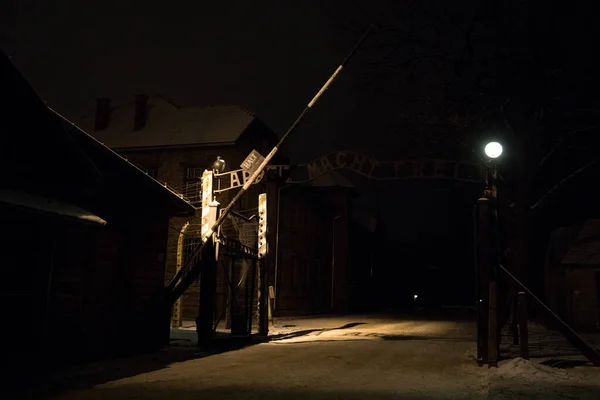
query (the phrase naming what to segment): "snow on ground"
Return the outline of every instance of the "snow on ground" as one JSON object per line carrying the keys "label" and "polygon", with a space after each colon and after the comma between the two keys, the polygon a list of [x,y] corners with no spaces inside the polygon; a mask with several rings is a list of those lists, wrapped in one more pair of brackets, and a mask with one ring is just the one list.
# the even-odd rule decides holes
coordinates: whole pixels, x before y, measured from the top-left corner
{"label": "snow on ground", "polygon": [[569,369],[559,369],[541,365],[538,360],[525,360],[521,357],[501,362],[498,369],[490,369],[489,380],[489,398],[494,400],[515,399],[546,399],[550,400],[559,399],[567,399],[596,400],[600,399],[600,369],[592,367],[577,367]]}
{"label": "snow on ground", "polygon": [[[530,361],[517,358],[502,361],[497,368],[479,367],[475,361],[475,326],[469,320],[420,316],[407,317],[354,315],[341,317],[278,319],[270,331],[271,342],[222,353],[175,361],[167,365],[110,381],[92,388],[66,394],[57,398],[72,399],[161,399],[165,398],[190,399],[407,399],[485,399],[489,400],[522,399],[600,399],[600,369],[584,365],[566,369],[554,368],[541,364],[556,360],[547,357],[578,357],[556,349]],[[194,342],[194,327],[186,325],[186,329],[173,330],[175,341],[181,348]],[[558,346],[557,336],[532,326],[533,346],[550,341]],[[505,346],[504,351],[515,351],[509,346]]]}
{"label": "snow on ground", "polygon": [[[529,339],[529,349],[531,358],[547,358],[558,357],[562,359],[566,358],[574,360],[586,360],[576,348],[572,346],[564,336],[558,332],[550,330],[539,324],[532,322],[528,323]],[[519,345],[512,345],[512,338],[509,327],[507,325],[502,332],[501,343],[501,354],[507,358],[514,358],[520,355]],[[585,332],[579,334],[585,341],[598,351],[600,351],[600,332]]]}

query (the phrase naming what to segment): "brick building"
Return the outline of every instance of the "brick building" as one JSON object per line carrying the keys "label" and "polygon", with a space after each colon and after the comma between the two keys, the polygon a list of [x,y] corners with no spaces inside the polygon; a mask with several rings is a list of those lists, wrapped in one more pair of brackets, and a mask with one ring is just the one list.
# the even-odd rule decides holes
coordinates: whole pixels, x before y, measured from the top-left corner
{"label": "brick building", "polygon": [[[253,148],[265,156],[276,143],[276,134],[251,113],[236,106],[180,107],[160,97],[137,96],[131,103],[113,107],[109,99],[98,99],[95,116],[85,118],[79,123],[93,132],[96,138],[126,157],[156,179],[179,191],[194,204],[199,204],[201,194],[199,180],[203,171],[211,166],[218,156],[226,160],[228,171],[236,169]],[[349,302],[347,273],[349,262],[349,237],[350,227],[349,200],[354,194],[350,184],[335,182],[332,173],[308,184],[287,186],[277,179],[265,179],[252,187],[237,207],[237,211],[250,215],[255,212],[259,193],[268,192],[269,226],[268,239],[271,247],[267,259],[270,284],[276,292],[275,313],[280,315],[316,313],[347,310]],[[171,218],[169,231],[166,281],[170,280],[177,270],[177,253],[185,255],[199,242],[199,211],[194,218]],[[181,303],[183,319],[192,320],[197,316],[199,287],[198,281],[185,292]],[[217,315],[221,314],[228,295],[224,277],[226,263],[220,263],[217,293]],[[254,235],[255,226],[242,224],[237,236]],[[217,200],[224,206],[236,190],[216,194]],[[221,184],[226,187],[232,183],[224,179]],[[239,181],[243,183],[244,176],[239,176]],[[234,270],[248,267],[238,266]]]}
{"label": "brick building", "polygon": [[[276,134],[249,112],[237,106],[180,107],[163,98],[139,95],[130,103],[113,106],[110,99],[98,98],[95,115],[83,118],[80,122],[81,126],[90,130],[96,138],[144,170],[154,178],[181,193],[195,205],[199,206],[201,199],[200,179],[204,171],[210,168],[218,156],[227,161],[228,169],[237,169],[252,148],[264,153],[275,145]],[[173,217],[169,223],[166,283],[176,274],[178,247],[183,251],[183,258],[199,242],[200,214],[199,209],[194,217]],[[194,319],[198,311],[198,301],[199,285],[197,280],[185,293],[180,304],[184,319]],[[264,184],[259,183],[249,190],[240,203],[238,211],[257,209],[258,194],[265,191]],[[217,200],[223,205],[227,204],[230,195],[234,190],[217,196]]]}

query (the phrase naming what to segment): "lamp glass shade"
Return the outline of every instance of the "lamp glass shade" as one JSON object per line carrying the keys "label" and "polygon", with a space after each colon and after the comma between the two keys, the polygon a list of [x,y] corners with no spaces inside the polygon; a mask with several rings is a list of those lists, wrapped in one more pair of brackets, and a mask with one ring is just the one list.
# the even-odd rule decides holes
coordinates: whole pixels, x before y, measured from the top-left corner
{"label": "lamp glass shade", "polygon": [[503,148],[501,144],[497,142],[491,142],[486,145],[484,150],[486,155],[490,158],[494,159],[500,157],[503,151]]}

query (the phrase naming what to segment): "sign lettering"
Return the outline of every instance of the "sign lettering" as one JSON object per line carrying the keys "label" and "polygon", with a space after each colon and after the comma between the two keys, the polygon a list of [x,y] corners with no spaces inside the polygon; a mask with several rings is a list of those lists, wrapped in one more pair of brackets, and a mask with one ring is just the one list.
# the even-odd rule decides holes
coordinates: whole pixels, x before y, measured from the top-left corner
{"label": "sign lettering", "polygon": [[[416,159],[408,160],[380,161],[360,154],[341,151],[327,154],[311,162],[297,165],[268,165],[265,171],[274,171],[279,177],[288,176],[285,183],[299,183],[311,181],[331,171],[347,169],[370,179],[381,180],[416,179],[450,179],[477,182],[482,182],[481,165],[473,162],[435,159]],[[240,187],[247,182],[252,172],[264,159],[258,152],[253,151],[242,164],[243,169],[215,175],[224,178],[222,182],[228,182],[229,186],[214,192],[220,192]],[[254,183],[258,183],[266,176],[263,170]]]}
{"label": "sign lettering", "polygon": [[[240,165],[243,170],[248,173],[248,177],[254,173],[262,163],[264,161],[264,157],[256,150],[252,150],[252,151]],[[244,178],[245,182],[247,178]]]}

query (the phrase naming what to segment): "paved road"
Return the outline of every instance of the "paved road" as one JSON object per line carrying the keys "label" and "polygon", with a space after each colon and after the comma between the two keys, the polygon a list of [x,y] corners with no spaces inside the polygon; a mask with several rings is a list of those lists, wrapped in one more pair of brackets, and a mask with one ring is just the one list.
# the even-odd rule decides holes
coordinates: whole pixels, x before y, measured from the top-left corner
{"label": "paved road", "polygon": [[[543,372],[524,360],[503,371],[491,373],[489,369],[478,367],[474,360],[474,323],[458,318],[414,317],[410,319],[387,316],[352,316],[306,319],[279,320],[273,331],[273,341],[219,354],[174,363],[155,370],[112,381],[96,387],[62,395],[61,399],[224,399],[434,399],[546,398],[556,398],[546,395],[536,397],[544,387],[525,382],[520,374],[540,377]],[[576,398],[598,399],[593,395],[585,398],[586,393],[582,392]],[[509,384],[511,379],[519,379],[521,385]],[[575,395],[572,383],[569,389]]]}

